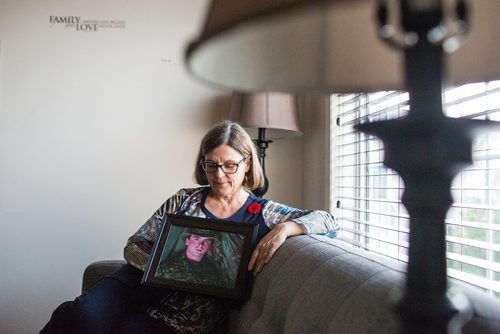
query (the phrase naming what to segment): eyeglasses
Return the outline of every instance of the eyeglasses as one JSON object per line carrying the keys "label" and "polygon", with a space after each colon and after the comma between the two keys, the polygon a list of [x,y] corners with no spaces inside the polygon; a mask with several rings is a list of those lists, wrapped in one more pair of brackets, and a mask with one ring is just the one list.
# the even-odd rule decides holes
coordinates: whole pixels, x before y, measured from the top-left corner
{"label": "eyeglasses", "polygon": [[233,163],[227,162],[223,164],[217,164],[213,162],[206,162],[208,161],[201,162],[201,165],[204,171],[208,173],[215,173],[219,167],[226,174],[234,174],[238,171],[238,167],[249,157],[244,157],[242,160],[237,163]]}

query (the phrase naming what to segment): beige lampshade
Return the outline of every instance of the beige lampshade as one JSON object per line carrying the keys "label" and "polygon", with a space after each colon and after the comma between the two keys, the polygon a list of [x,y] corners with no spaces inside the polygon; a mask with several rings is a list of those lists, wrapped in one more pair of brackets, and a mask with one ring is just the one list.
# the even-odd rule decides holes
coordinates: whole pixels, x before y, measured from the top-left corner
{"label": "beige lampshade", "polygon": [[302,134],[294,96],[289,94],[268,92],[260,92],[252,94],[238,93],[233,93],[232,100],[231,109],[229,118],[233,121],[239,122],[242,126],[246,128],[252,138],[257,138],[258,134],[258,128],[266,128],[266,139],[272,139],[297,136]]}
{"label": "beige lampshade", "polygon": [[[378,26],[375,19],[377,0],[212,0],[203,30],[198,38],[189,45],[186,56],[187,68],[196,76],[211,83],[243,91],[276,91],[299,92],[307,91],[328,92],[353,92],[404,89],[403,66],[403,52],[390,48],[377,36]],[[455,85],[472,82],[500,79],[500,0],[476,0],[468,2],[470,9],[470,31],[463,46],[448,57],[447,82]],[[395,0],[388,0],[393,13],[398,14],[399,8]],[[443,0],[449,4],[454,0]]]}

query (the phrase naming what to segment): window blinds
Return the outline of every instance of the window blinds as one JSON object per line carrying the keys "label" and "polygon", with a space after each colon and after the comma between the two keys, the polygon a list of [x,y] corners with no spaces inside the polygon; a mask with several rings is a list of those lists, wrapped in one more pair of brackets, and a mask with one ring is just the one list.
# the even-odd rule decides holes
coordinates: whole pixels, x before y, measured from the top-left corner
{"label": "window blinds", "polygon": [[[339,238],[356,246],[407,262],[409,226],[409,215],[400,201],[404,186],[402,180],[394,171],[383,166],[383,144],[378,138],[355,131],[352,126],[360,122],[392,119],[406,115],[409,111],[407,93],[393,91],[366,94],[332,95],[331,132],[331,181],[332,209],[335,213],[341,226]],[[450,276],[477,286],[500,298],[500,126],[498,131],[480,134],[476,139],[473,148],[474,164],[457,176],[452,185],[453,204],[446,219],[448,272]],[[451,117],[462,117],[500,121],[500,80],[494,82],[471,84],[448,90],[443,95],[445,113]]]}

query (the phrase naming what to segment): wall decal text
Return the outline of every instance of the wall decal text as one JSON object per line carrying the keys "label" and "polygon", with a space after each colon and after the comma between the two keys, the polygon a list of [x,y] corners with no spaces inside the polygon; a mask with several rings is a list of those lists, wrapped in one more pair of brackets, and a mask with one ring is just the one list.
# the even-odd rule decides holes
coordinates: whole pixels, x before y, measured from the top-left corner
{"label": "wall decal text", "polygon": [[51,28],[55,25],[64,26],[65,30],[67,28],[77,31],[90,32],[95,32],[101,29],[124,29],[126,26],[125,21],[121,20],[102,20],[84,19],[80,16],[60,16],[52,15],[48,17]]}

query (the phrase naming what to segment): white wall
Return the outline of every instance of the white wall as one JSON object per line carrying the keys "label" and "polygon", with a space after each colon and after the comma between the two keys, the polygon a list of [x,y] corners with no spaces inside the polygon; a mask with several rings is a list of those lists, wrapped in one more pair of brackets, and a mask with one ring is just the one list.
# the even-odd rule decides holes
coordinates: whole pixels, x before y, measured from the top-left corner
{"label": "white wall", "polygon": [[[192,170],[198,143],[204,132],[227,113],[229,92],[221,92],[203,86],[187,75],[181,62],[186,41],[199,30],[206,0],[85,0],[0,0],[0,333],[35,333],[41,328],[57,305],[78,295],[83,270],[90,261],[121,258],[124,243],[166,198],[181,187],[192,186]],[[267,166],[271,183],[270,198],[296,206],[302,205],[302,138],[275,141],[270,148]],[[80,16],[82,20],[125,20],[125,28],[101,28],[91,33],[49,22],[50,16]]]}

